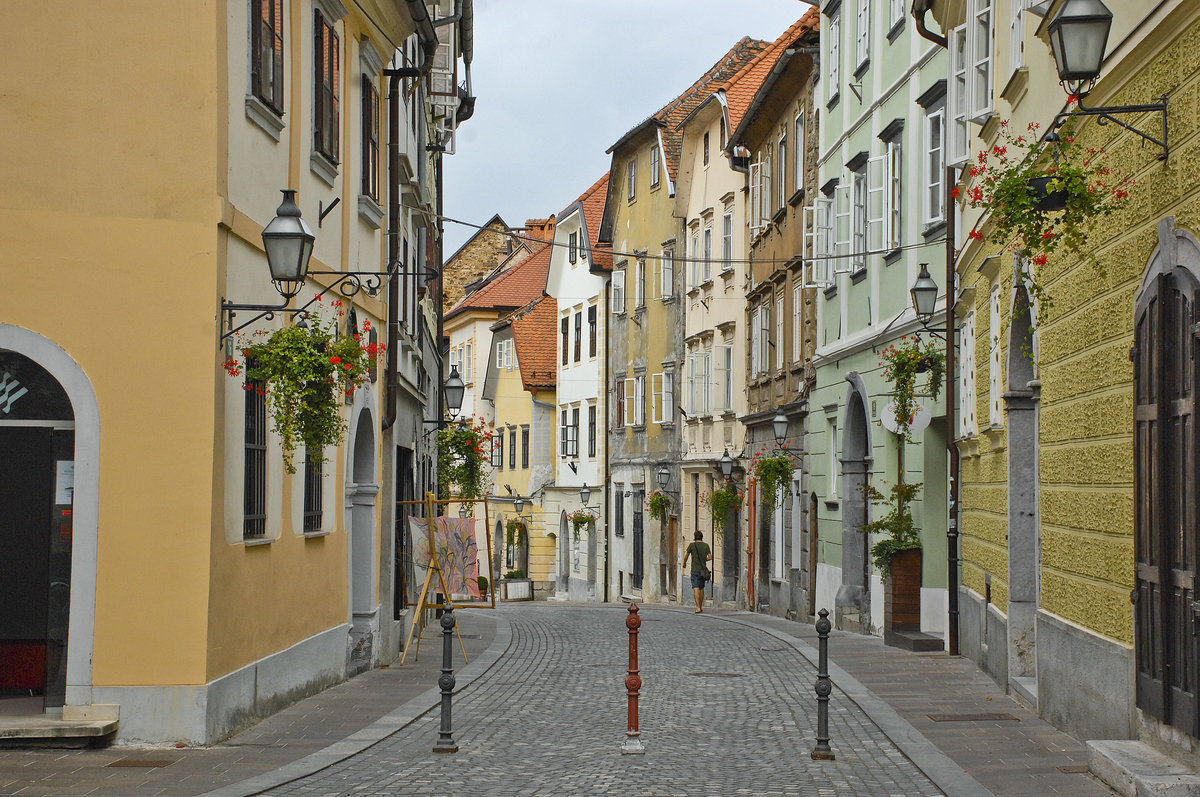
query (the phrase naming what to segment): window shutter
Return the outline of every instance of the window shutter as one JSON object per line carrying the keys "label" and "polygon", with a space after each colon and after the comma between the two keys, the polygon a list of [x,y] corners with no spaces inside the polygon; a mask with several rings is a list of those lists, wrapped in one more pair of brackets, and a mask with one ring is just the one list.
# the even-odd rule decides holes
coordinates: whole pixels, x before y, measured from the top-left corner
{"label": "window shutter", "polygon": [[662,415],[660,423],[674,423],[674,372],[664,372],[662,375]]}
{"label": "window shutter", "polygon": [[748,207],[750,216],[749,221],[750,229],[753,234],[762,228],[761,217],[759,212],[760,204],[760,196],[762,189],[762,164],[760,160],[750,164],[749,180],[750,188]]}
{"label": "window shutter", "polygon": [[840,184],[835,188],[834,197],[833,253],[835,260],[833,274],[841,273],[848,270],[848,261],[847,257],[850,253],[851,225],[851,217],[852,213],[850,185]]}
{"label": "window shutter", "polygon": [[662,396],[663,384],[663,373],[658,373],[651,376],[651,393],[652,397],[651,406],[651,421],[657,423],[661,423],[663,418],[662,412],[663,408]]}
{"label": "window shutter", "polygon": [[624,379],[625,426],[631,426],[635,425],[635,412],[634,408],[635,394],[634,379]]}
{"label": "window shutter", "polygon": [[983,123],[992,110],[992,105],[993,15],[992,10],[993,0],[973,0],[974,12],[971,22],[971,35],[968,45],[971,56],[971,69],[969,93],[971,97],[970,114],[972,121]]}
{"label": "window shutter", "polygon": [[950,165],[960,166],[969,159],[969,131],[967,127],[968,85],[967,77],[968,63],[966,27],[961,26],[950,31],[948,39],[948,46],[950,61],[950,80],[948,86],[946,113],[950,129],[947,138],[947,160]]}
{"label": "window shutter", "polygon": [[867,248],[872,253],[880,252],[884,248],[885,230],[885,221],[890,209],[884,205],[888,196],[885,189],[886,154],[867,159]]}

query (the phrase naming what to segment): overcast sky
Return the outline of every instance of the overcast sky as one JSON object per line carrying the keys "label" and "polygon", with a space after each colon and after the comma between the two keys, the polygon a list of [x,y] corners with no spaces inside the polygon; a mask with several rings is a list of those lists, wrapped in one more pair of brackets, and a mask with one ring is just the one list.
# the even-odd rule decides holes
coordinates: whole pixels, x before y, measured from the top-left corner
{"label": "overcast sky", "polygon": [[[810,7],[803,0],[475,0],[472,88],[478,99],[474,116],[459,129],[456,154],[445,159],[445,215],[480,224],[498,212],[510,226],[561,211],[609,169],[609,157],[604,153],[620,136],[686,89],[743,36],[773,41]],[[447,258],[469,237],[473,229],[447,222],[445,228]]]}

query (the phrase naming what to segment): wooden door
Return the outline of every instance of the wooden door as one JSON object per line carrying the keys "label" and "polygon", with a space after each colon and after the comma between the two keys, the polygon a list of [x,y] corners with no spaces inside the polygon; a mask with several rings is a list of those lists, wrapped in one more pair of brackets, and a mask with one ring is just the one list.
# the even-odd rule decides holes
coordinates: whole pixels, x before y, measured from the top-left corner
{"label": "wooden door", "polygon": [[1176,273],[1160,275],[1139,302],[1135,344],[1135,499],[1135,638],[1137,705],[1149,714],[1189,734],[1199,734],[1196,691],[1195,580],[1196,569],[1195,448],[1194,400],[1196,384],[1196,285]]}

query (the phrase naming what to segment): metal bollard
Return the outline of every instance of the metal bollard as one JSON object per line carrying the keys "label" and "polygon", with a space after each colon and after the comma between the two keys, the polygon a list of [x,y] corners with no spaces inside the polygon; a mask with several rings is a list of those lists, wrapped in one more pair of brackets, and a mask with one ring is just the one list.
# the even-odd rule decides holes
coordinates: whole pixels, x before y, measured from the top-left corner
{"label": "metal bollard", "polygon": [[451,699],[456,680],[452,669],[453,633],[456,622],[452,606],[447,601],[443,606],[443,611],[440,621],[443,631],[443,659],[441,673],[438,680],[438,684],[441,690],[441,722],[438,740],[433,748],[433,753],[456,753],[459,748],[454,742],[452,734],[451,711]]}
{"label": "metal bollard", "polygon": [[638,641],[637,636],[641,621],[638,615],[639,607],[635,604],[631,604],[628,610],[629,614],[626,620],[629,637],[629,668],[625,682],[628,697],[627,704],[628,726],[622,750],[622,754],[643,754],[645,749],[640,739],[638,715],[638,701],[641,682],[638,666]]}
{"label": "metal bollard", "polygon": [[834,760],[835,756],[829,744],[828,713],[829,696],[832,690],[832,685],[828,672],[828,639],[832,624],[828,619],[828,610],[821,608],[815,627],[819,636],[818,659],[818,675],[815,686],[818,704],[817,709],[817,742],[811,753],[811,758],[815,760]]}

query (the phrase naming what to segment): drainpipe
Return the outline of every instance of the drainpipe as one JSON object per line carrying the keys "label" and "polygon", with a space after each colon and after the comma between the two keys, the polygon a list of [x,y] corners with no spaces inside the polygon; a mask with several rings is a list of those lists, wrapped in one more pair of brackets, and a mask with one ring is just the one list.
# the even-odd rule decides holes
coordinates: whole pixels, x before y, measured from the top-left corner
{"label": "drainpipe", "polygon": [[912,15],[915,21],[916,30],[921,37],[926,39],[943,48],[947,48],[948,44],[946,37],[932,32],[928,29],[926,21],[926,16],[930,10],[930,0],[913,0],[912,9]]}
{"label": "drainpipe", "polygon": [[[388,228],[387,232],[388,270],[400,270],[408,264],[400,264],[400,196],[399,173],[400,108],[401,78],[421,78],[431,71],[438,40],[423,0],[406,0],[422,49],[422,60],[416,67],[383,70],[389,81],[388,112],[389,120],[388,165]],[[387,351],[385,370],[385,411],[381,426],[385,430],[393,426],[397,417],[396,392],[398,380],[399,302],[399,280],[394,277],[389,280],[388,299]]]}
{"label": "drainpipe", "polygon": [[[945,314],[946,342],[946,386],[945,390],[949,479],[949,509],[947,531],[948,622],[947,637],[948,655],[959,656],[959,617],[958,584],[959,451],[956,442],[956,380],[955,376],[956,332],[954,313],[956,286],[955,250],[956,227],[953,203],[946,202],[946,310]],[[945,184],[948,188],[956,184],[954,167],[946,167]]]}
{"label": "drainpipe", "polygon": [[[606,439],[605,446],[603,491],[605,536],[604,541],[604,575],[603,602],[607,603],[610,598],[610,578],[611,572],[609,551],[610,527],[609,497],[611,484],[610,473],[610,454],[611,448]],[[604,343],[605,356],[604,361],[604,375],[601,389],[607,394],[609,382],[611,348],[610,343],[609,313],[611,284],[611,278],[606,281],[602,295],[604,299],[603,314],[605,334]],[[606,416],[608,410],[606,401]]]}

